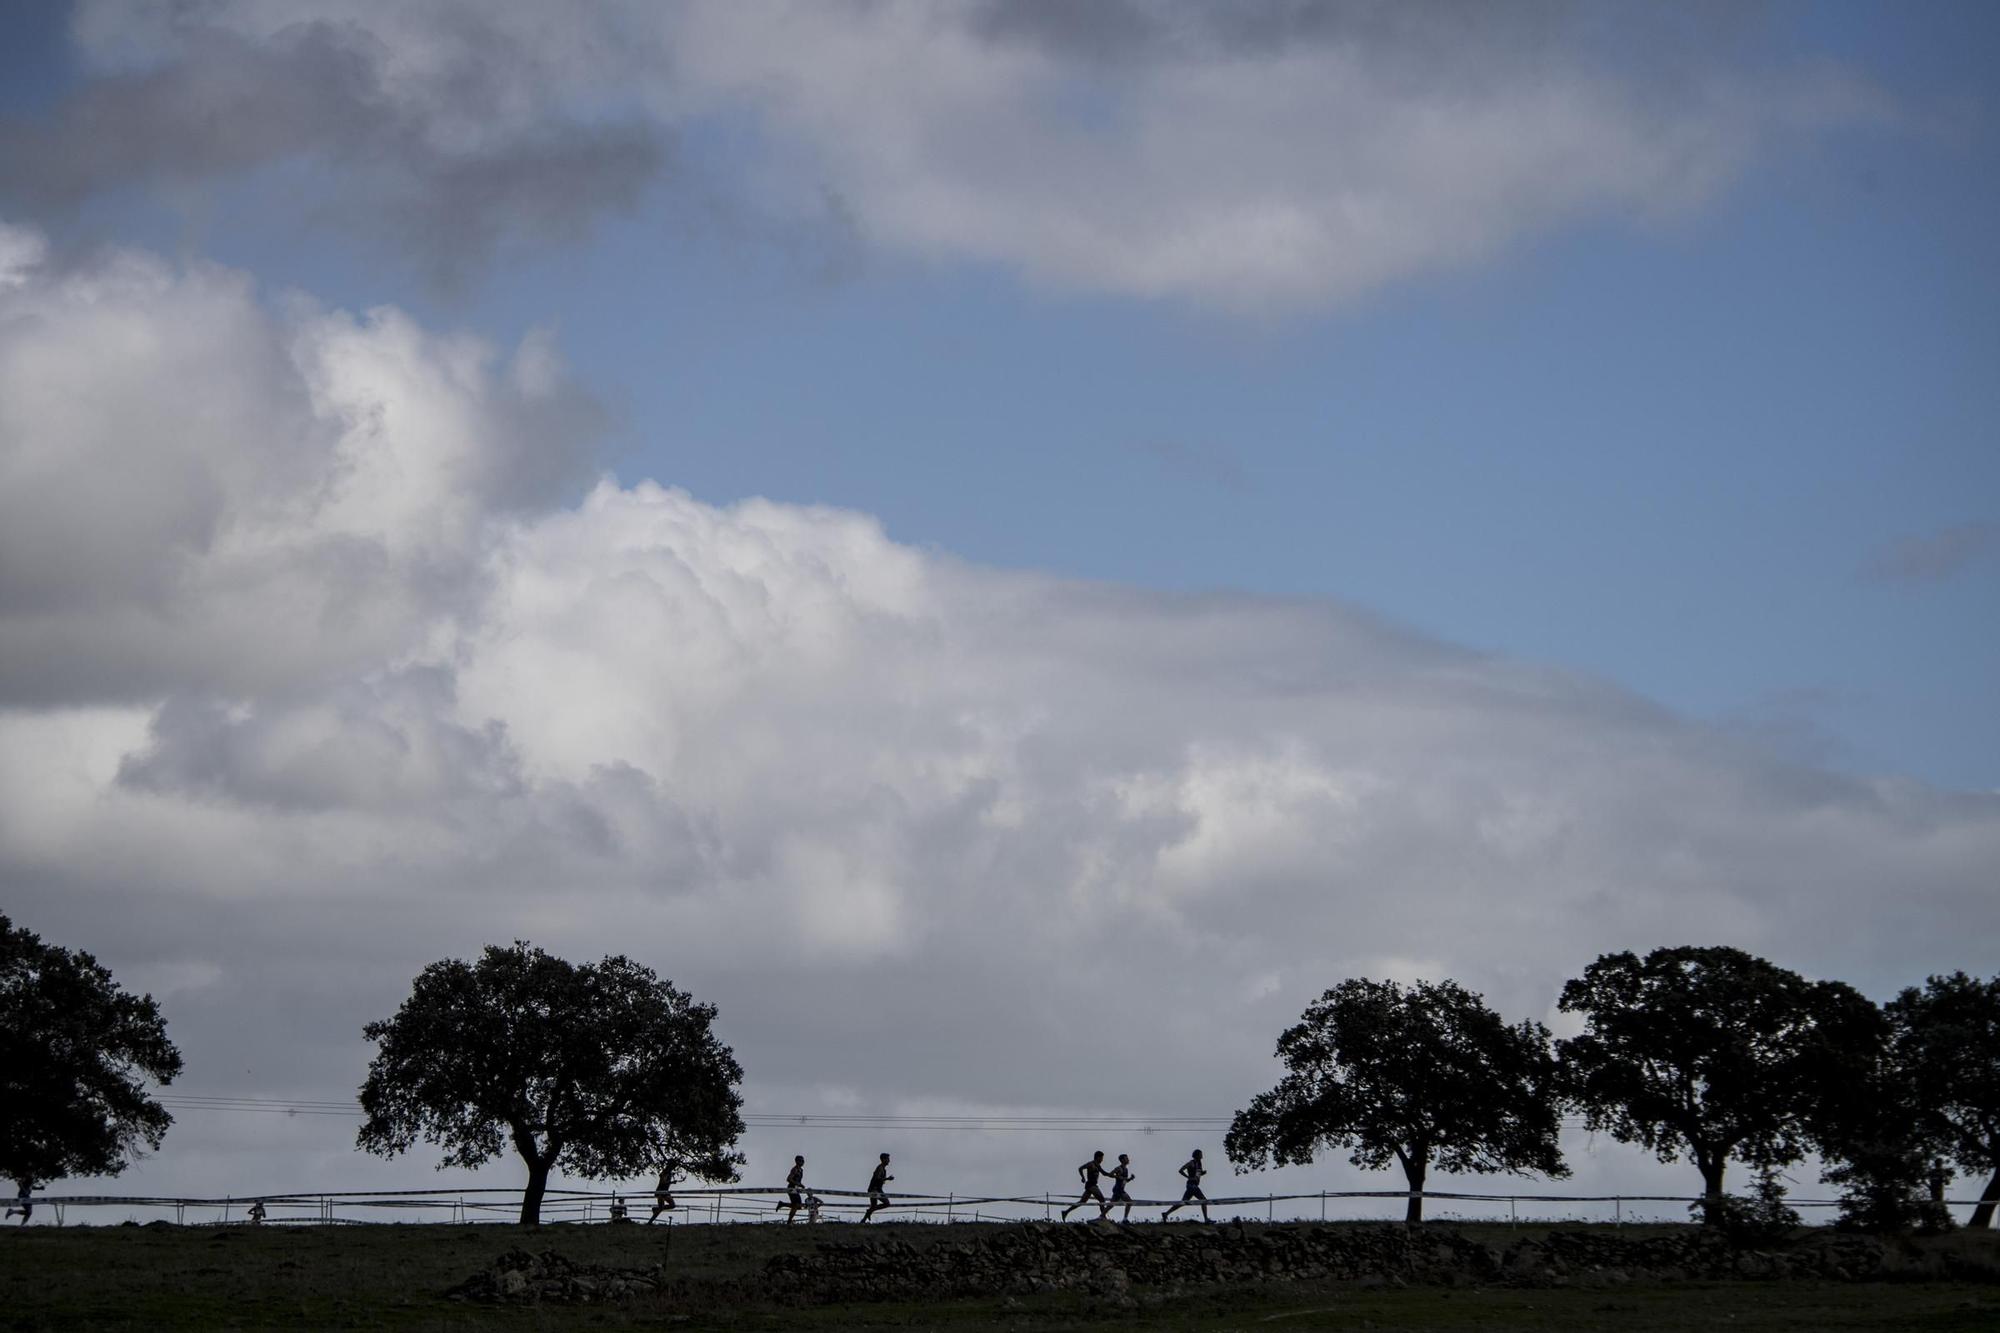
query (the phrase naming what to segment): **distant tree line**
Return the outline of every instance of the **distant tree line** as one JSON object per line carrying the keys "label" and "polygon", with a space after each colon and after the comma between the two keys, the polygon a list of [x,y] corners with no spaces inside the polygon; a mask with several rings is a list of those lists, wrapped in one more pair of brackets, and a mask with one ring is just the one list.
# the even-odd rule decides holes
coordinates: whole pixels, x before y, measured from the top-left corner
{"label": "distant tree line", "polygon": [[[1564,1116],[1701,1172],[1703,1220],[1723,1226],[1785,1220],[1777,1173],[1815,1151],[1842,1192],[1844,1223],[1877,1231],[1948,1227],[1942,1197],[1955,1172],[1990,1176],[1970,1225],[1990,1227],[2000,1196],[2000,977],[1935,976],[1879,1007],[1842,982],[1812,981],[1733,947],[1684,947],[1603,955],[1562,988],[1559,1009],[1580,1016],[1582,1032],[1559,1042],[1537,1021],[1508,1023],[1459,983],[1347,980],[1322,994],[1276,1044],[1286,1075],[1234,1116],[1224,1147],[1239,1171],[1305,1163],[1332,1149],[1368,1170],[1399,1165],[1409,1186],[1407,1221],[1420,1222],[1430,1172],[1568,1175],[1558,1143]],[[625,956],[577,966],[521,941],[424,968],[396,1014],[363,1029],[377,1049],[361,1091],[361,1149],[394,1156],[425,1140],[445,1149],[439,1166],[475,1167],[512,1149],[528,1170],[520,1220],[534,1223],[552,1171],[608,1180],[669,1167],[712,1182],[738,1178],[742,1069],[711,1029],[717,1013]],[[26,1190],[73,1175],[117,1175],[142,1148],[158,1148],[172,1120],[145,1085],[170,1083],[182,1067],[155,1000],[125,993],[90,955],[47,944],[0,916],[0,1172]],[[1748,1202],[1724,1192],[1731,1161],[1755,1172],[1759,1188]]]}
{"label": "distant tree line", "polygon": [[[2000,1198],[2000,977],[1934,976],[1880,1007],[1840,981],[1813,981],[1736,948],[1680,947],[1603,955],[1563,987],[1557,1007],[1582,1018],[1582,1033],[1556,1042],[1539,1022],[1508,1023],[1456,982],[1346,981],[1326,992],[1277,1041],[1286,1076],[1235,1116],[1224,1147],[1239,1170],[1309,1162],[1324,1151],[1345,1149],[1357,1167],[1401,1166],[1410,1192],[1406,1220],[1420,1222],[1428,1172],[1568,1175],[1558,1144],[1563,1115],[1579,1114],[1588,1128],[1649,1150],[1663,1162],[1690,1161],[1702,1175],[1701,1217],[1720,1226],[1767,1224],[1783,1214],[1777,1173],[1816,1151],[1828,1181],[1841,1187],[1843,1223],[1871,1230],[1935,1230],[1951,1224],[1941,1200],[1955,1172],[1989,1177],[1970,1225],[1988,1227]],[[1752,1202],[1725,1193],[1725,1173],[1732,1160],[1752,1169],[1760,1183]]]}

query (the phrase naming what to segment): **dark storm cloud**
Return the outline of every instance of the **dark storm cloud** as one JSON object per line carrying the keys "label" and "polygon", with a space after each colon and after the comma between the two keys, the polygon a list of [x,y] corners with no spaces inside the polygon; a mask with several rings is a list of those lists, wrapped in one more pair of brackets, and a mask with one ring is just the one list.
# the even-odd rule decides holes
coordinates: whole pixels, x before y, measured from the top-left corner
{"label": "dark storm cloud", "polygon": [[636,119],[586,122],[549,107],[526,121],[506,115],[516,82],[531,78],[508,43],[492,32],[459,22],[451,60],[415,88],[386,79],[391,52],[370,30],[353,23],[313,22],[258,38],[216,28],[184,28],[164,62],[93,77],[42,116],[0,121],[0,211],[46,218],[59,216],[103,192],[130,185],[196,187],[292,160],[334,168],[340,176],[313,211],[397,244],[446,285],[462,281],[509,239],[573,240],[605,213],[632,209],[669,160],[668,137],[663,127]]}

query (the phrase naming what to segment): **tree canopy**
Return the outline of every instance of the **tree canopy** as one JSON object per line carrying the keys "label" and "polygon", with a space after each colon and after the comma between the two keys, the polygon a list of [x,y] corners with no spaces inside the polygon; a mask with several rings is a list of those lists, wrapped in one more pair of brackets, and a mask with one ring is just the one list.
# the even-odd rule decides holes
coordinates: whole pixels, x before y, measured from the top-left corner
{"label": "tree canopy", "polygon": [[1813,1141],[1812,1122],[1828,1088],[1864,1069],[1878,1039],[1880,1016],[1874,1004],[1841,982],[1815,981],[1728,946],[1655,949],[1642,960],[1628,951],[1603,955],[1563,988],[1559,1008],[1584,1017],[1585,1033],[1558,1044],[1567,1092],[1583,1110],[1588,1127],[1652,1150],[1663,1162],[1690,1156],[1704,1178],[1704,1214],[1714,1221],[1722,1214],[1724,1171],[1732,1156],[1760,1167],[1796,1162]]}
{"label": "tree canopy", "polygon": [[1967,1172],[1991,1174],[1969,1223],[1975,1227],[1991,1226],[2000,1196],[2000,975],[1984,982],[1957,971],[1947,976],[1931,976],[1923,988],[1908,987],[1885,1007],[1890,1023],[1889,1066],[1906,1087],[1924,1140],[1934,1145],[1940,1157]]}
{"label": "tree canopy", "polygon": [[1239,1171],[1263,1166],[1308,1164],[1324,1148],[1350,1148],[1350,1162],[1366,1169],[1384,1169],[1392,1159],[1402,1166],[1411,1193],[1405,1218],[1421,1222],[1424,1182],[1432,1165],[1448,1173],[1536,1172],[1557,1177],[1568,1175],[1558,1144],[1560,1121],[1547,1029],[1534,1022],[1509,1026],[1475,994],[1453,982],[1418,982],[1409,987],[1356,978],[1327,991],[1278,1039],[1277,1054],[1290,1072],[1235,1116],[1224,1147]]}
{"label": "tree canopy", "polygon": [[1824,1079],[1813,1100],[1811,1131],[1823,1162],[1822,1180],[1840,1187],[1840,1227],[1877,1233],[1943,1230],[1951,1223],[1942,1199],[1946,1175],[1942,1162],[1950,1156],[1949,1136],[1923,1103],[1918,1082],[1899,1055],[1889,1016],[1882,1012],[1872,1032],[1853,1031],[1844,1078]]}
{"label": "tree canopy", "polygon": [[477,1167],[511,1146],[529,1168],[520,1221],[535,1224],[552,1168],[588,1178],[621,1178],[675,1162],[691,1175],[714,1181],[734,1180],[742,1157],[732,1149],[741,1134],[741,1067],[710,1030],[716,1013],[623,955],[577,966],[518,940],[512,947],[489,946],[478,961],[444,960],[424,968],[395,1017],[366,1025],[363,1035],[379,1045],[359,1097],[367,1119],[358,1136],[359,1147],[388,1157],[423,1139],[444,1147],[444,1166]]}
{"label": "tree canopy", "polygon": [[51,945],[0,915],[0,1171],[26,1188],[77,1175],[118,1175],[142,1148],[158,1149],[173,1118],[148,1095],[147,1079],[165,1086],[179,1074],[183,1064],[152,996],[131,996],[92,955]]}

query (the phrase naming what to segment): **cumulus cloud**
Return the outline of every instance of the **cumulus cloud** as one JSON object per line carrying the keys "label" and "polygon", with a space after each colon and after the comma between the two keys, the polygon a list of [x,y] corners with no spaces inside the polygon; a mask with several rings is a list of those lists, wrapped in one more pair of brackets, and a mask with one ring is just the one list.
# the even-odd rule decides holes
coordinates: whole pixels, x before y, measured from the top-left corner
{"label": "cumulus cloud", "polygon": [[114,254],[71,269],[52,264],[31,233],[16,230],[0,307],[0,704],[152,699],[172,690],[262,691],[312,685],[419,651],[482,578],[481,536],[496,517],[551,503],[588,476],[601,411],[566,378],[546,338],[535,334],[507,357],[475,339],[427,333],[390,308],[359,316],[322,310],[301,299],[267,305],[243,275],[204,265],[181,270],[144,254]]}
{"label": "cumulus cloud", "polygon": [[752,107],[767,126],[829,165],[870,234],[924,254],[998,262],[1059,285],[1252,309],[1338,303],[1400,278],[1463,264],[1582,218],[1672,217],[1706,201],[1776,137],[1879,113],[1866,91],[1826,71],[1752,80],[1717,63],[1676,66],[1661,80],[1634,74],[1635,62],[1595,49],[1553,5],[1502,19],[1461,6],[1251,6],[1204,18],[1197,6],[1122,6],[1082,19],[1050,6],[989,6],[962,23],[924,5],[881,4],[856,11],[820,6],[710,6],[686,11],[687,82]]}
{"label": "cumulus cloud", "polygon": [[828,199],[863,240],[896,252],[1003,266],[1060,287],[1252,310],[1325,307],[1415,275],[1461,266],[1582,221],[1673,218],[1705,204],[1772,148],[1830,128],[1890,115],[1881,95],[1833,66],[1768,68],[1722,37],[1744,26],[1735,6],[1695,12],[1532,5],[1127,2],[937,6],[916,0],[602,5],[556,17],[537,2],[388,5],[379,0],[228,0],[166,11],[132,0],[86,0],[74,27],[96,77],[44,121],[8,127],[0,167],[18,202],[70,202],[124,182],[203,180],[299,157],[337,168],[366,202],[350,216],[389,229],[435,263],[472,263],[510,234],[573,235],[606,209],[630,208],[681,130],[729,145],[717,168],[730,194],[788,227],[826,218]]}
{"label": "cumulus cloud", "polygon": [[[21,279],[0,293],[1,554],[0,869],[17,920],[162,986],[193,1089],[327,1098],[359,1082],[362,1023],[391,1011],[422,964],[520,936],[577,958],[627,951],[716,1003],[764,1109],[1087,1108],[1141,1114],[1226,1114],[1273,1078],[1270,1043],[1314,993],[1348,975],[1453,975],[1514,1016],[1547,1016],[1561,982],[1602,949],[1724,941],[1881,993],[1936,969],[1989,967],[1999,932],[2000,799],[1801,767],[1599,682],[1459,650],[1338,604],[1163,594],[980,568],[897,543],[865,514],[752,500],[721,507],[647,480],[562,490],[586,409],[538,342],[508,358],[385,309],[360,317],[296,302],[274,314],[240,275],[126,255],[54,272],[13,232]],[[196,1190],[369,1177],[347,1155],[349,1127],[335,1120],[227,1136],[193,1123],[139,1179]],[[1000,1135],[931,1160],[942,1188],[1019,1188],[1028,1148]],[[755,1164],[798,1150],[776,1138],[752,1143]]]}

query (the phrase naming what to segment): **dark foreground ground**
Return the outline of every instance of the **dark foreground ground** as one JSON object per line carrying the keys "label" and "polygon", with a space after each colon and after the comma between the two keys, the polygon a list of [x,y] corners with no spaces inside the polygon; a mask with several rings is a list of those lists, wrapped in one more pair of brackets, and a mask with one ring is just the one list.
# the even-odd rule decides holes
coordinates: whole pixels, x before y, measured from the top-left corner
{"label": "dark foreground ground", "polygon": [[[1659,1279],[1647,1273],[1585,1269],[1527,1280],[1488,1274],[1401,1286],[1397,1277],[1256,1279],[1007,1292],[898,1292],[877,1300],[829,1290],[777,1290],[770,1275],[794,1260],[818,1263],[820,1242],[885,1244],[886,1272],[936,1246],[1050,1245],[1023,1229],[972,1225],[802,1226],[556,1226],[527,1230],[510,1226],[180,1227],[30,1228],[0,1233],[0,1329],[597,1329],[601,1328],[1159,1330],[1272,1329],[1651,1330],[2000,1329],[2000,1234],[1954,1235],[1897,1250],[1876,1278],[1760,1280]],[[593,1304],[478,1304],[445,1297],[509,1251],[554,1252],[573,1265],[639,1273],[661,1284],[625,1299]],[[1286,1228],[1142,1228],[1104,1245],[1148,1246],[1162,1229],[1222,1261],[1355,1228]],[[1444,1229],[1499,1253],[1549,1229],[1468,1226]],[[1569,1228],[1626,1244],[1652,1237],[1673,1240],[1674,1228]],[[1058,1248],[1099,1243],[1073,1231],[1054,1238]]]}

